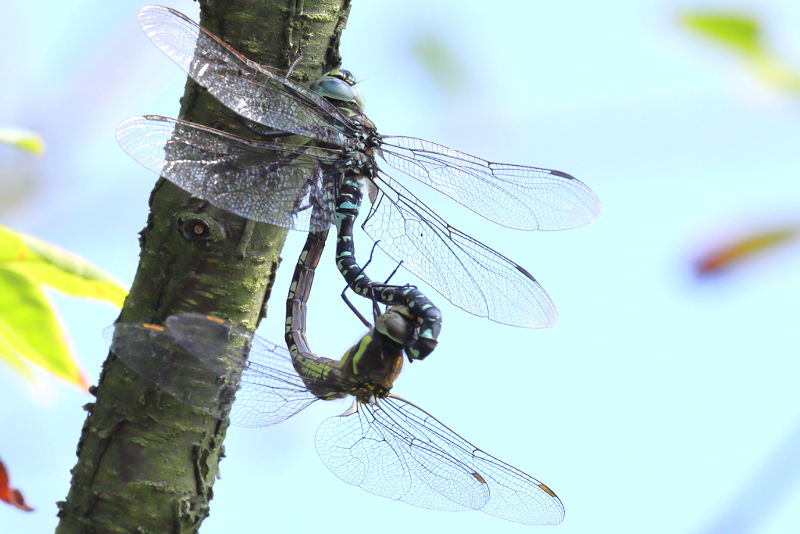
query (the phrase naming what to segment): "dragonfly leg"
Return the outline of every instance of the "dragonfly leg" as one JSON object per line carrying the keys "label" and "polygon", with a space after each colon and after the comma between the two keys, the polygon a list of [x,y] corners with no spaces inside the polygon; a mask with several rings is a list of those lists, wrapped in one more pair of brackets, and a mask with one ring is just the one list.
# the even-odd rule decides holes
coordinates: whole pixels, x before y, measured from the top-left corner
{"label": "dragonfly leg", "polygon": [[349,288],[349,286],[345,286],[340,296],[348,307],[367,328],[372,328],[372,325],[346,296],[346,292]]}
{"label": "dragonfly leg", "polygon": [[247,249],[249,245],[253,235],[255,224],[255,222],[247,218],[239,242],[237,246],[237,254],[239,258],[245,258]]}
{"label": "dragonfly leg", "polygon": [[290,55],[295,48],[295,35],[296,29],[299,36],[297,39],[295,59],[291,63],[286,74],[286,78],[290,77],[292,73],[303,57],[302,49],[303,39],[303,34],[300,19],[304,16],[303,11],[303,2],[294,2],[294,12],[289,14],[289,19],[285,27],[287,32],[287,44],[288,46],[287,55]]}
{"label": "dragonfly leg", "polygon": [[[389,275],[384,282],[384,285],[388,284],[389,280],[394,276],[401,266],[403,261],[399,261],[394,269]],[[373,246],[373,250],[378,245],[379,241],[376,241]]]}
{"label": "dragonfly leg", "polygon": [[293,71],[302,59],[303,55],[302,54],[302,39],[298,44],[298,49],[297,54],[295,58],[292,62],[287,71],[286,78],[290,77]]}
{"label": "dragonfly leg", "polygon": [[[346,296],[347,289],[351,289],[348,283],[343,289],[340,296],[351,310],[367,328],[372,328],[372,325]],[[360,269],[359,275],[362,274],[372,261],[374,252],[378,242],[375,242],[372,247],[368,260]],[[378,302],[374,299],[372,299],[373,316],[373,320],[375,320],[382,314],[378,306]],[[389,278],[395,274],[397,268],[390,274]],[[388,283],[388,277],[386,281]]]}

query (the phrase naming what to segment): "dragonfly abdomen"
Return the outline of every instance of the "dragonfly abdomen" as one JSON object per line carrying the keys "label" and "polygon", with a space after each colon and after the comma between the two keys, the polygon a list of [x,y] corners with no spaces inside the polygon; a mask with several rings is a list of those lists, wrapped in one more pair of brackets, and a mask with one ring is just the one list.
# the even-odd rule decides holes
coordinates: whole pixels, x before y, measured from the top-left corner
{"label": "dragonfly abdomen", "polygon": [[358,294],[374,301],[389,305],[401,304],[407,307],[416,320],[418,330],[407,346],[407,351],[411,359],[423,359],[435,349],[441,328],[442,319],[440,310],[417,288],[409,285],[401,286],[375,283],[366,274],[355,258],[355,247],[353,239],[353,227],[359,212],[362,196],[356,173],[349,172],[345,175],[338,194],[335,220],[337,229],[336,265],[351,289]]}

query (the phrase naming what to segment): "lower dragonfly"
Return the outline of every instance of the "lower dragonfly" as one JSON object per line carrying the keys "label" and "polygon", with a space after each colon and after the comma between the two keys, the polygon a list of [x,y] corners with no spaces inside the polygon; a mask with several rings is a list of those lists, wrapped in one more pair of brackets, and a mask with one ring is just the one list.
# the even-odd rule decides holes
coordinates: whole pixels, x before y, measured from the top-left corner
{"label": "lower dragonfly", "polygon": [[[552,490],[540,481],[474,446],[420,407],[389,392],[403,365],[403,350],[418,327],[417,315],[404,305],[395,305],[376,317],[373,328],[338,361],[314,355],[305,339],[305,314],[313,276],[324,242],[320,233],[311,232],[297,264],[287,301],[287,341],[291,352],[216,317],[193,312],[169,316],[164,325],[117,323],[113,334],[112,351],[133,370],[179,400],[218,416],[222,399],[236,396],[230,415],[231,421],[239,426],[260,427],[282,422],[318,400],[329,400],[353,395],[354,401],[348,410],[323,422],[316,432],[316,447],[322,462],[338,477],[369,492],[425,508],[450,511],[480,510],[506,520],[529,524],[558,524],[564,519],[564,506]],[[179,368],[174,359],[190,358],[191,387],[186,387],[186,361]],[[225,384],[221,392],[209,384]]]}

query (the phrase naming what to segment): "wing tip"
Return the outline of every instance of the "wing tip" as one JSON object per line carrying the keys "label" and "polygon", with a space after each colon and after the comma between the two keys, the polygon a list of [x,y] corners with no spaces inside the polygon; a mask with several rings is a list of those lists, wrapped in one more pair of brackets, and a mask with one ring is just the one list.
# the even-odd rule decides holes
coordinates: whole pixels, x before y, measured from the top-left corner
{"label": "wing tip", "polygon": [[[599,198],[592,188],[571,174],[558,170],[548,169],[551,175],[562,178],[571,182],[573,186],[573,197],[575,201],[575,206],[581,206],[585,209],[581,210],[583,216],[575,217],[573,223],[559,228],[552,228],[558,230],[563,230],[575,228],[588,224],[599,218],[602,213],[602,204]],[[579,194],[576,189],[581,192]]]}
{"label": "wing tip", "polygon": [[141,7],[137,15],[137,19],[142,30],[148,35],[150,35],[150,30],[153,25],[153,20],[159,13],[168,12],[169,8],[157,5],[146,5]]}
{"label": "wing tip", "polygon": [[548,169],[549,173],[553,175],[570,180],[574,180],[575,181],[580,182],[579,180],[572,175],[568,173],[561,171],[553,169]]}

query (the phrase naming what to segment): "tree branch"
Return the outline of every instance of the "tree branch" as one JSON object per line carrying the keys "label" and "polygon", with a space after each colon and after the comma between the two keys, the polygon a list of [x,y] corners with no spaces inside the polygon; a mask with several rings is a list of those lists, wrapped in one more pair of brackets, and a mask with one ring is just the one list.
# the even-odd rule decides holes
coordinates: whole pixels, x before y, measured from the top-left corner
{"label": "tree branch", "polygon": [[[98,386],[92,390],[97,399],[86,407],[89,414],[82,430],[70,491],[65,502],[60,502],[58,533],[93,532],[196,532],[207,514],[227,428],[227,405],[224,418],[214,417],[186,405],[153,387],[111,354],[105,362]],[[141,255],[137,274],[120,316],[120,322],[161,324],[167,316],[184,311],[201,311],[222,317],[253,329],[264,314],[287,230],[242,219],[192,197],[166,180],[159,179],[151,195],[148,222],[140,235]],[[338,44],[349,10],[349,0],[201,0],[201,24],[252,60],[284,71],[302,49],[302,59],[292,76],[305,84],[339,64]],[[245,136],[254,136],[238,119],[192,80],[187,80],[179,117]]]}

